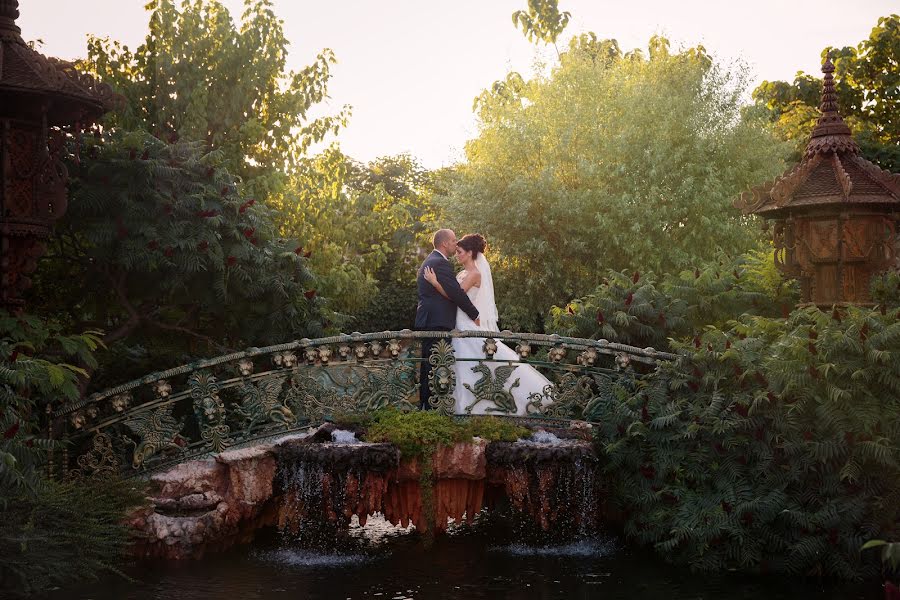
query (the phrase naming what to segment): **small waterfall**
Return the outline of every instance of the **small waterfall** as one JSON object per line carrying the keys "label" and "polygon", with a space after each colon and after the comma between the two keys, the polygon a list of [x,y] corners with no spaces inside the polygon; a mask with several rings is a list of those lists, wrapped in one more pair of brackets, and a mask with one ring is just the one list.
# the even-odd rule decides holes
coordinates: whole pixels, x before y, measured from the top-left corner
{"label": "small waterfall", "polygon": [[352,431],[336,429],[331,432],[332,441],[335,443],[344,444],[360,444],[362,442],[356,438],[356,433]]}
{"label": "small waterfall", "polygon": [[544,540],[570,540],[574,537],[587,538],[595,535],[599,516],[597,496],[598,491],[597,462],[590,442],[576,439],[562,438],[552,432],[538,431],[531,438],[513,443],[496,442],[489,445],[487,453],[489,482],[495,485],[490,494],[493,500],[506,498],[514,510],[541,529]]}
{"label": "small waterfall", "polygon": [[282,502],[278,521],[280,529],[295,533],[306,523],[327,523],[345,530],[354,514],[363,526],[368,516],[381,510],[388,483],[388,473],[396,471],[399,460],[398,449],[385,444],[365,444],[356,439],[352,432],[334,430],[331,437],[339,443],[315,443],[301,442],[280,447],[278,481],[282,491]]}
{"label": "small waterfall", "polygon": [[533,433],[530,439],[520,441],[530,442],[538,444],[545,444],[553,446],[557,446],[564,442],[554,434],[543,430],[538,430]]}

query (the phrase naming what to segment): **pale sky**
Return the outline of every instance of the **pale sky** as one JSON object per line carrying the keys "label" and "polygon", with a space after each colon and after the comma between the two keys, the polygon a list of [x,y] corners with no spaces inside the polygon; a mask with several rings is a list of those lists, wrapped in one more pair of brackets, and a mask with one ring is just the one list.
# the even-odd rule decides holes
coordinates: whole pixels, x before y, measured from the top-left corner
{"label": "pale sky", "polygon": [[[548,50],[536,50],[511,23],[511,13],[527,6],[526,0],[274,0],[275,12],[284,22],[286,37],[291,42],[288,66],[300,70],[324,47],[333,49],[338,60],[330,85],[327,111],[336,112],[346,103],[354,107],[350,123],[337,137],[344,152],[360,160],[407,152],[418,158],[426,167],[435,168],[463,160],[463,144],[477,133],[471,102],[481,91],[513,69],[528,75],[537,58],[553,58]],[[562,49],[571,36],[592,30],[601,38],[616,38],[623,50],[645,45],[653,33],[665,34],[676,46],[702,44],[712,53],[725,61],[741,60],[747,63],[757,81],[792,78],[797,70],[818,73],[820,51],[826,46],[854,45],[867,37],[879,18],[900,11],[899,0],[758,0],[754,2],[682,0],[560,0],[560,9],[572,12],[572,19],[559,44]],[[87,33],[115,38],[135,48],[147,32],[146,0],[20,0],[19,25],[26,40],[42,39],[42,53],[68,59],[84,56]],[[238,20],[244,0],[222,0]]]}

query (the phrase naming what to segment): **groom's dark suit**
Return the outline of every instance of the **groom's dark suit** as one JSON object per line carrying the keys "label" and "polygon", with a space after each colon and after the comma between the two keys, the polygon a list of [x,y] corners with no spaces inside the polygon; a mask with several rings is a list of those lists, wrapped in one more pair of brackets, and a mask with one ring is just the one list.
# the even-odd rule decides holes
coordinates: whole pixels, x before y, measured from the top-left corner
{"label": "groom's dark suit", "polygon": [[[457,308],[462,309],[473,321],[479,317],[478,311],[458,283],[448,260],[435,249],[421,265],[417,275],[418,302],[415,321],[416,330],[435,331],[451,331],[455,325]],[[423,343],[420,376],[420,399],[423,410],[429,408],[428,400],[431,394],[428,378],[431,367],[428,362],[435,340],[425,339]],[[451,299],[444,298],[424,277],[425,267],[432,267],[439,282]]]}

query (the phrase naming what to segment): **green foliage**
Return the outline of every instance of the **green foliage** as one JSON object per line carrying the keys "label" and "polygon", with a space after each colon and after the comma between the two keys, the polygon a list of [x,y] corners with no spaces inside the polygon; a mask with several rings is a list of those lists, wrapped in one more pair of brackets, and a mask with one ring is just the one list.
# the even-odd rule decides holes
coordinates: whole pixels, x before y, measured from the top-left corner
{"label": "green foliage", "polygon": [[558,37],[566,27],[570,19],[571,15],[568,11],[560,12],[558,6],[558,0],[528,0],[528,11],[519,10],[512,13],[512,22],[517,29],[521,28],[529,42],[542,41],[546,43],[555,44]]}
{"label": "green foliage", "polygon": [[125,555],[129,540],[129,531],[121,522],[132,509],[145,503],[146,490],[143,485],[135,481],[106,480],[101,483],[63,483],[47,481],[38,493],[12,496],[4,508],[0,520],[0,589],[15,596],[25,597],[60,586],[70,585],[82,580],[97,580],[102,574],[119,573],[118,566]]}
{"label": "green foliage", "polygon": [[900,310],[851,308],[824,312],[815,308],[797,309],[786,318],[744,315],[722,327],[710,326],[692,342],[673,344],[683,357],[679,364],[663,366],[648,378],[607,385],[607,397],[588,418],[598,423],[597,439],[606,457],[611,486],[626,515],[626,535],[652,547],[669,560],[703,570],[737,569],[855,577],[866,570],[859,550],[867,539],[896,535],[900,517]]}
{"label": "green foliage", "polygon": [[48,450],[56,446],[39,429],[47,406],[52,402],[77,399],[80,393],[80,380],[87,373],[79,364],[90,369],[97,365],[93,354],[101,345],[98,332],[88,331],[79,335],[64,335],[59,324],[27,315],[13,315],[0,310],[0,429],[3,433],[0,439],[0,510],[5,510],[11,497],[38,493],[46,488],[47,483],[43,475]]}
{"label": "green foliage", "polygon": [[304,252],[309,253],[311,266],[319,276],[320,291],[333,301],[335,311],[357,315],[371,306],[382,282],[409,281],[415,272],[413,261],[433,214],[428,193],[429,176],[416,161],[405,155],[381,158],[367,165],[356,163],[333,147],[299,167],[286,191],[271,198],[270,203],[277,208],[283,234],[304,240]]}
{"label": "green foliage", "polygon": [[900,307],[900,271],[894,271],[886,272],[873,278],[871,288],[873,300],[878,304],[894,308]]}
{"label": "green foliage", "polygon": [[369,442],[387,442],[399,447],[402,457],[411,458],[421,458],[430,456],[439,448],[470,440],[474,437],[479,437],[488,441],[514,441],[529,434],[528,430],[509,421],[495,417],[477,417],[460,422],[432,411],[417,411],[403,412],[393,409],[385,409],[375,413],[371,424],[368,425],[365,436]]}
{"label": "green foliage", "polygon": [[743,189],[782,172],[786,147],[757,123],[740,119],[741,95],[749,79],[744,69],[730,69],[714,62],[700,46],[673,53],[664,37],[651,40],[648,59],[640,50],[623,54],[614,40],[600,40],[588,33],[573,39],[557,67],[528,81],[513,72],[477,98],[475,108],[479,118],[480,135],[466,145],[468,162],[457,169],[448,193],[439,199],[450,223],[459,231],[478,231],[486,236],[498,286],[498,301],[506,327],[529,330],[540,326],[534,317],[587,293],[606,269],[673,272],[714,258],[722,247],[737,254],[760,247],[760,231],[733,209],[732,201]]}
{"label": "green foliage", "polygon": [[651,346],[658,349],[670,349],[670,340],[697,335],[708,325],[723,326],[736,315],[744,313],[775,316],[797,301],[796,285],[786,283],[775,270],[771,255],[760,252],[754,252],[736,259],[720,256],[718,260],[677,275],[656,276],[652,273],[610,272],[593,292],[562,307],[552,307],[546,326],[546,330],[563,335],[606,340],[642,347]]}
{"label": "green foliage", "polygon": [[433,411],[417,411],[403,412],[391,409],[376,412],[373,422],[366,431],[366,440],[373,442],[387,442],[397,446],[403,457],[412,458],[429,456],[440,447],[454,444],[472,438],[466,428],[449,417],[441,415]]}
{"label": "green foliage", "polygon": [[128,130],[141,129],[164,139],[202,141],[208,149],[221,150],[223,166],[240,178],[245,194],[262,198],[281,190],[294,167],[302,164],[308,148],[338,130],[350,115],[347,106],[338,115],[313,118],[309,114],[326,98],[331,66],[337,61],[330,49],[323,50],[312,64],[295,73],[286,71],[288,40],[269,0],[245,0],[241,23],[236,24],[223,4],[215,0],[183,0],[178,7],[174,0],[154,0],[146,6],[150,14],[148,35],[134,52],[117,41],[92,37],[88,40],[88,55],[82,66],[126,97],[126,107],[109,118],[109,125]]}
{"label": "green foliage", "polygon": [[129,536],[122,522],[128,509],[143,502],[144,492],[133,483],[109,481],[99,486],[51,481],[46,478],[47,452],[61,445],[45,438],[45,408],[79,397],[83,379],[96,364],[94,353],[102,347],[98,331],[88,331],[79,335],[64,335],[61,324],[24,314],[13,315],[3,311],[0,315],[0,439],[0,557],[0,588],[4,593],[25,596],[114,570],[116,562],[122,557]]}
{"label": "green foliage", "polygon": [[895,571],[900,570],[900,543],[894,542],[888,542],[884,540],[870,540],[863,545],[861,549],[862,551],[875,548],[881,548],[881,559],[883,564]]}
{"label": "green foliage", "polygon": [[183,142],[168,145],[147,134],[138,132],[129,134],[113,133],[91,142],[80,165],[72,165],[72,200],[56,233],[34,290],[34,309],[67,316],[70,329],[106,329],[105,341],[120,359],[115,363],[105,354],[104,368],[119,381],[183,361],[188,357],[222,353],[227,349],[280,342],[287,338],[322,334],[324,302],[318,295],[299,241],[281,237],[272,209],[238,194],[234,177],[222,166],[222,152],[205,152],[200,144]]}
{"label": "green foliage", "polygon": [[[853,130],[865,157],[891,172],[900,171],[900,125],[895,117],[900,107],[900,98],[896,91],[900,82],[900,74],[896,68],[900,55],[900,15],[889,15],[880,19],[867,38],[854,47],[835,48],[827,47],[822,51],[822,61],[830,52],[835,66],[836,90],[840,112]],[[799,71],[792,83],[781,81],[763,82],[752,92],[758,111],[768,119],[778,136],[793,143],[798,159],[819,116],[818,106],[821,98],[822,79]]]}
{"label": "green foliage", "polygon": [[473,417],[464,423],[467,429],[468,433],[472,437],[478,437],[490,441],[495,441],[514,442],[519,439],[528,437],[532,434],[528,429],[517,425],[513,422],[508,420],[496,417]]}

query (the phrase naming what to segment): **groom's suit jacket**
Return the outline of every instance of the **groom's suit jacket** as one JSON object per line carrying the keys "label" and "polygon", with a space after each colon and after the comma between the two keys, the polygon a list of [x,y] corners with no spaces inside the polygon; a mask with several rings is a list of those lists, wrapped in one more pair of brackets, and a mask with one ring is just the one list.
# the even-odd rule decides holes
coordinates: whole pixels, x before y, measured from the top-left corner
{"label": "groom's suit jacket", "polygon": [[[457,307],[461,309],[473,320],[477,319],[479,315],[478,311],[460,286],[456,278],[449,262],[441,253],[435,250],[426,259],[422,264],[417,275],[418,303],[416,313],[415,328],[419,330],[451,330],[455,327]],[[438,280],[451,299],[444,298],[424,277],[424,267],[431,267],[436,274]]]}

